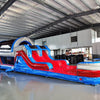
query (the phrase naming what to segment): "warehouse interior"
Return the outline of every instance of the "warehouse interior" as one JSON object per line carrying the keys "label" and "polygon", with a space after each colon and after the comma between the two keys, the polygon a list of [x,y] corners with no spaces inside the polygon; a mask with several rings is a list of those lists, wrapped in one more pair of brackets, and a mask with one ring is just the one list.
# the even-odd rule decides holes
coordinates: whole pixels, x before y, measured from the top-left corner
{"label": "warehouse interior", "polygon": [[[60,60],[64,59],[68,61],[70,66],[76,66],[81,62],[99,62],[99,64],[95,67],[100,66],[100,58],[100,0],[0,0],[0,58],[0,64],[2,64],[1,57],[7,54],[5,53],[1,53],[7,51],[9,52],[12,47],[12,42],[13,44],[15,40],[22,37],[26,37],[24,41],[19,43],[19,44],[23,45],[24,44],[29,44],[25,42],[29,38],[32,42],[37,48],[35,46],[35,49],[39,48],[46,49],[43,47],[44,48],[41,47],[46,45],[50,49],[51,55],[54,59],[59,60],[60,58]],[[72,100],[82,100],[86,99],[90,100],[99,100],[100,98],[99,94],[100,92],[99,87],[100,89],[100,85],[95,86],[87,85],[79,83],[52,78],[34,75],[26,75],[28,74],[10,72],[8,73],[4,70],[0,70],[0,100],[46,100],[44,99],[51,100],[61,100],[59,99],[67,100],[65,99]],[[13,62],[9,62],[14,65],[14,59],[12,59]],[[19,46],[16,42],[16,47]],[[99,72],[100,71],[99,67],[97,71]],[[10,56],[12,55],[14,54],[10,54]],[[39,45],[40,47],[36,46]],[[92,71],[94,71],[93,68]],[[81,82],[81,77],[80,80]]]}

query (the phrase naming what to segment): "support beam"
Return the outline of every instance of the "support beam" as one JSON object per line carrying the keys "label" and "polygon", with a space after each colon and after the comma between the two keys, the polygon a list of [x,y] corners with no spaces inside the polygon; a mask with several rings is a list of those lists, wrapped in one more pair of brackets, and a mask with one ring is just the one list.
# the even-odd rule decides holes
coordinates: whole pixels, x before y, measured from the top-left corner
{"label": "support beam", "polygon": [[[46,3],[41,0],[31,0],[42,5],[47,8],[56,12],[62,15],[66,16],[69,15],[65,13],[50,5]],[[83,25],[87,25],[86,24],[74,18],[72,19],[74,20],[78,23]]]}
{"label": "support beam", "polygon": [[72,32],[74,32],[82,30],[96,27],[100,27],[100,23],[95,23],[97,24],[92,24],[91,26],[91,24],[86,26],[82,26],[78,28],[74,28],[70,30],[59,31],[53,32],[55,33],[51,33],[44,35],[46,34],[39,36],[41,37],[37,36],[39,37],[34,36],[36,37],[32,39],[38,39],[52,36],[64,34]]}
{"label": "support beam", "polygon": [[67,21],[69,19],[73,19],[73,18],[85,16],[96,13],[100,13],[100,8],[96,9],[87,11],[84,11],[80,13],[71,14],[65,17],[61,18],[58,20],[54,22],[42,27],[37,29],[31,33],[30,33],[25,36],[29,36],[33,34],[46,29],[47,28],[53,27],[53,25],[58,25],[56,24],[60,23],[64,21]]}
{"label": "support beam", "polygon": [[45,7],[58,13],[66,16],[67,15],[63,12],[62,12],[59,10],[48,4],[44,2],[42,1],[44,0],[32,0],[32,1],[37,3]]}
{"label": "support beam", "polygon": [[0,16],[13,4],[16,0],[8,0],[0,10]]}
{"label": "support beam", "polygon": [[[50,9],[56,12],[65,16],[69,15],[57,9],[50,5],[46,3],[41,0],[33,0],[33,1],[42,5],[49,9]],[[83,25],[87,25],[86,24],[74,18],[73,17],[74,20]]]}
{"label": "support beam", "polygon": [[[62,15],[66,16],[69,15],[65,13],[50,5],[44,2],[42,1],[44,0],[31,0],[33,1],[39,4],[40,4],[45,7],[58,13]],[[78,22],[76,23],[79,23],[83,25],[87,25],[86,24],[74,18],[72,18],[76,21]]]}

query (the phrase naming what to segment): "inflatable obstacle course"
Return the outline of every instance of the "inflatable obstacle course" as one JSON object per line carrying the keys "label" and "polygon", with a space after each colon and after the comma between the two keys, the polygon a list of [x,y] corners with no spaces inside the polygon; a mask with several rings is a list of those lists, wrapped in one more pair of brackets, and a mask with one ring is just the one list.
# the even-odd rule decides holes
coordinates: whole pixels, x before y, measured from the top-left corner
{"label": "inflatable obstacle course", "polygon": [[[69,65],[68,61],[66,60],[55,60],[55,59],[51,57],[50,50],[47,46],[43,46],[35,45],[34,44],[29,38],[25,37],[22,37],[15,40],[6,41],[0,42],[0,69],[4,69],[7,71],[5,72],[12,71],[24,73],[39,75],[49,77],[61,79],[66,80],[83,83],[85,84],[89,84],[94,85],[100,84],[100,62],[96,63],[98,62],[84,63],[80,63],[76,66]],[[10,48],[2,48],[2,45],[7,45],[8,43],[9,47]]]}

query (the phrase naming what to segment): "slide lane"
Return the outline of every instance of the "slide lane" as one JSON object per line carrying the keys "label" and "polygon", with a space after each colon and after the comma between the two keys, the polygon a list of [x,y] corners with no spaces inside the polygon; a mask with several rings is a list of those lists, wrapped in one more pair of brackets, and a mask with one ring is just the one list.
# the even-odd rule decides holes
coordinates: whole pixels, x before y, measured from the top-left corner
{"label": "slide lane", "polygon": [[[60,62],[59,60],[57,61],[57,60],[53,60],[48,57],[48,55],[46,54],[46,52],[43,52],[42,56],[39,56],[39,54],[37,53],[37,51],[32,51],[32,56],[33,58],[36,62],[48,62],[51,63],[53,65],[53,70],[52,71],[57,73],[68,74],[68,75],[77,75],[77,69],[76,66],[71,66],[66,64],[66,62],[63,60]],[[63,65],[63,63],[67,65]],[[61,63],[61,62],[63,62]]]}
{"label": "slide lane", "polygon": [[53,65],[53,69],[57,72],[61,71],[61,69],[59,67],[58,63],[48,61],[48,60],[43,57],[45,56],[38,56],[40,55],[36,52],[38,51],[32,51],[32,55],[33,59],[37,62],[47,62],[52,64]]}
{"label": "slide lane", "polygon": [[31,62],[29,58],[27,56],[24,51],[20,50],[22,51],[17,51],[17,53],[15,58],[15,62],[16,61],[16,57],[18,57],[19,56],[21,56],[28,66],[32,69],[44,70],[48,70],[53,68],[51,64],[51,66],[48,66],[47,64],[36,62],[38,63],[35,63]]}
{"label": "slide lane", "polygon": [[[47,59],[47,61],[54,62],[59,64],[59,66],[64,68],[65,66],[65,69],[67,65],[68,67],[67,60],[57,60],[53,58],[51,58],[51,56],[47,54],[45,50],[42,50],[42,54],[45,59]],[[74,66],[73,67],[74,69]],[[76,67],[75,66],[75,68],[76,68]]]}

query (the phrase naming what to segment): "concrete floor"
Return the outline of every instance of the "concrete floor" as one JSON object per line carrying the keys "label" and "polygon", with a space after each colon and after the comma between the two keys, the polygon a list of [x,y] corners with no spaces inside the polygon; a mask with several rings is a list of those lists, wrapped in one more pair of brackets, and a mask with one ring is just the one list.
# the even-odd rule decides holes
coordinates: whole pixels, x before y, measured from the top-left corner
{"label": "concrete floor", "polygon": [[0,100],[100,100],[100,85],[96,86],[93,86],[81,84],[73,82],[71,82],[60,80],[54,79],[38,76],[23,74],[18,73],[14,73],[10,72],[11,73],[5,73],[4,71],[0,71]]}

